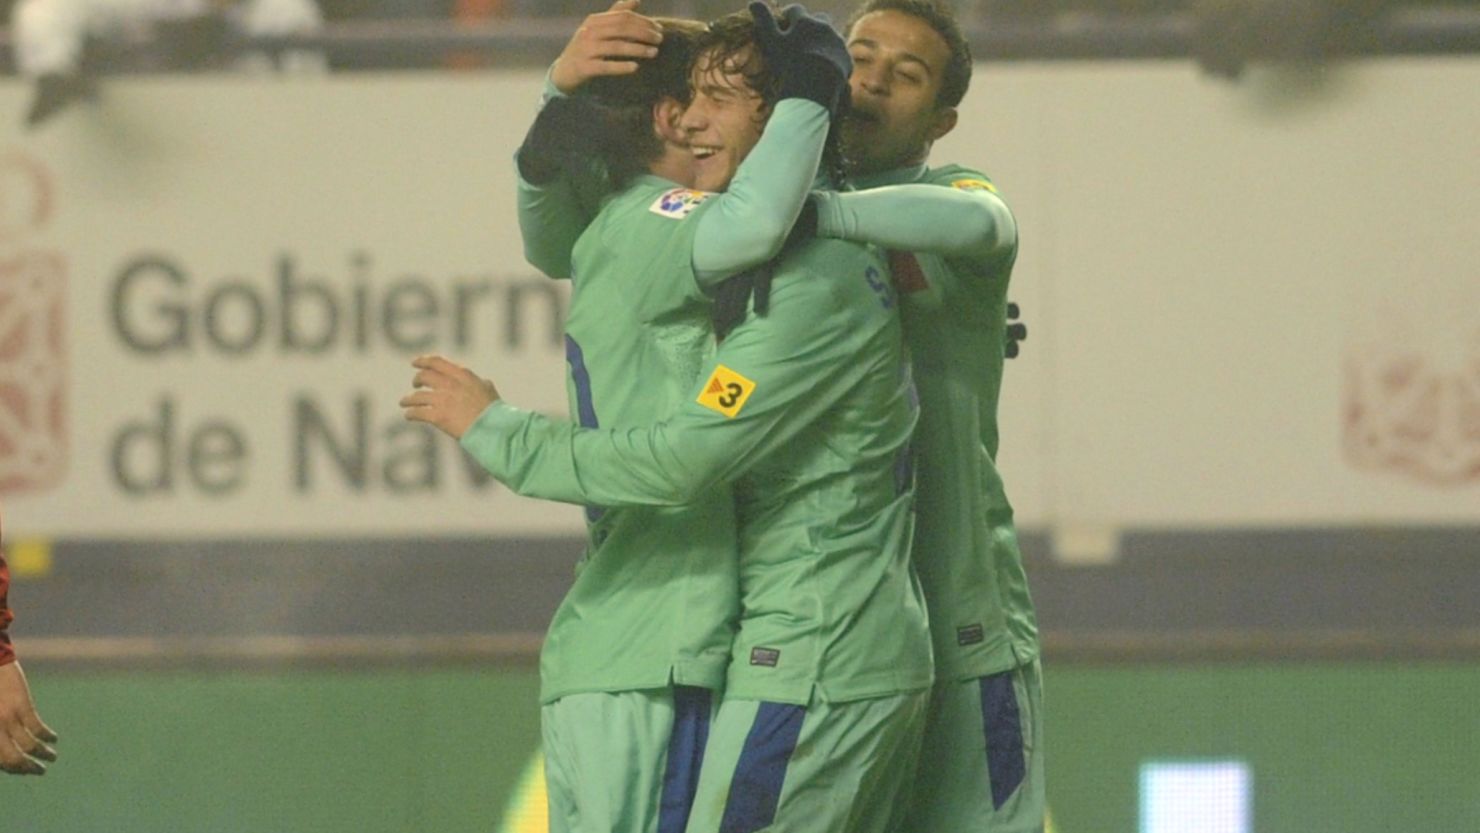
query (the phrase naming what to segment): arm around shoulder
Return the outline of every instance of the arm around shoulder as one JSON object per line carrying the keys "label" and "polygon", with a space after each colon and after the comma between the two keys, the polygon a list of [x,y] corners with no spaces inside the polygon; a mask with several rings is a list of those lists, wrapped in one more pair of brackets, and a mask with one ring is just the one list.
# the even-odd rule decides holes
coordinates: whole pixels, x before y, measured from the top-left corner
{"label": "arm around shoulder", "polygon": [[1000,196],[986,188],[945,188],[928,184],[906,184],[849,192],[816,192],[812,195],[818,206],[818,235],[877,245],[889,249],[936,254],[953,259],[995,259],[1011,252],[1017,245],[1017,225],[1012,213]]}

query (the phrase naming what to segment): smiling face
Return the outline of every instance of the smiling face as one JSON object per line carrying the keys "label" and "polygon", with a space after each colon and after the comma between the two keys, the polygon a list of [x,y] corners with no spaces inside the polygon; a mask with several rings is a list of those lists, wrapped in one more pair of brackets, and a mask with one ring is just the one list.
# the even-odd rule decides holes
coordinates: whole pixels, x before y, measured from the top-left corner
{"label": "smiling face", "polygon": [[706,191],[722,191],[728,186],[740,164],[759,141],[768,113],[761,95],[751,88],[743,69],[752,56],[748,50],[725,60],[716,60],[713,52],[702,54],[695,64],[692,76],[692,98],[680,123],[694,158],[694,187]]}
{"label": "smiling face", "polygon": [[955,127],[956,109],[939,105],[938,100],[951,52],[944,38],[923,19],[895,10],[883,10],[864,15],[849,31],[848,47],[855,67],[850,78],[851,112],[844,126],[844,139],[850,164],[856,173],[869,174],[924,162],[932,143]]}

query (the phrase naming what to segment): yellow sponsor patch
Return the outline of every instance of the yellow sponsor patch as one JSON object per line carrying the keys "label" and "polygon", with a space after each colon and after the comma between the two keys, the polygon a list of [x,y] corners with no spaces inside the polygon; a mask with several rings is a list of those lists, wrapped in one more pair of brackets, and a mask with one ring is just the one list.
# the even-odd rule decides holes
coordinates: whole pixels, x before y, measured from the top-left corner
{"label": "yellow sponsor patch", "polygon": [[951,183],[951,187],[961,190],[983,190],[996,194],[997,190],[993,184],[985,180],[971,178],[973,179],[962,179],[956,180]]}
{"label": "yellow sponsor patch", "polygon": [[755,388],[755,383],[723,365],[718,365],[708,381],[696,401],[703,406],[720,413],[729,418],[736,417]]}

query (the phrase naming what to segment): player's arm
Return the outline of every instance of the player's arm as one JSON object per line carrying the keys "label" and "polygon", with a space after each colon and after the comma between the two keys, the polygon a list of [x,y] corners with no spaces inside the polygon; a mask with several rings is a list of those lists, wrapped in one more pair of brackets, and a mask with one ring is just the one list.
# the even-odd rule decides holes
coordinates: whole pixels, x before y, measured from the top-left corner
{"label": "player's arm", "polygon": [[[537,186],[521,174],[518,178],[516,194],[519,225],[526,261],[550,278],[567,279],[571,276],[571,254],[576,242],[595,216],[599,197],[584,192],[574,177],[563,174]],[[605,178],[598,166],[593,164],[590,184],[605,184]]]}
{"label": "player's arm", "polygon": [[499,480],[521,495],[600,506],[685,504],[715,484],[731,481],[793,437],[832,406],[867,370],[849,346],[860,319],[842,306],[825,282],[802,278],[777,286],[777,301],[770,316],[749,318],[724,341],[691,401],[659,425],[630,429],[588,429],[516,408],[498,399],[487,380],[468,381],[475,406],[479,384],[494,401],[462,425],[438,421],[448,412],[435,402],[442,379],[418,376],[418,389],[401,401],[408,419],[430,422],[452,435]]}
{"label": "player's arm", "polygon": [[635,73],[639,61],[654,55],[662,33],[656,22],[635,12],[637,0],[619,0],[607,11],[587,16],[547,74],[541,101],[541,110],[516,155],[518,217],[526,261],[552,278],[570,278],[571,252],[577,240],[593,218],[607,187],[603,171],[593,163],[589,177],[574,176],[557,161],[560,142],[568,141],[573,127],[566,123],[573,114],[562,117],[561,104],[551,109],[550,102],[567,97],[592,78]]}
{"label": "player's arm", "polygon": [[836,117],[853,67],[843,39],[825,18],[808,14],[799,6],[789,6],[778,23],[767,4],[753,1],[748,7],[755,20],[755,42],[768,70],[779,82],[778,101],[756,147],[739,166],[727,190],[700,223],[696,234],[693,262],[696,279],[706,291],[714,289],[723,279],[769,260],[781,250],[816,177],[831,120]]}
{"label": "player's arm", "polygon": [[769,260],[779,252],[815,181],[830,123],[828,112],[820,105],[799,97],[778,101],[758,143],[738,168],[727,191],[710,200],[715,203],[698,221],[692,258],[695,275],[702,289],[711,290],[727,277]]}
{"label": "player's arm", "polygon": [[1004,200],[982,180],[967,180],[982,186],[944,188],[928,184],[896,185],[851,192],[815,192],[812,197],[817,206],[817,235],[874,244],[887,249],[936,254],[953,260],[992,261],[1010,254],[1017,245],[1016,221]]}
{"label": "player's arm", "polygon": [[9,572],[4,557],[0,554],[0,771],[16,774],[45,774],[45,761],[56,761],[57,753],[47,744],[57,740],[57,736],[41,720],[35,709],[25,676],[15,656],[8,633],[8,627],[14,617],[8,607]]}

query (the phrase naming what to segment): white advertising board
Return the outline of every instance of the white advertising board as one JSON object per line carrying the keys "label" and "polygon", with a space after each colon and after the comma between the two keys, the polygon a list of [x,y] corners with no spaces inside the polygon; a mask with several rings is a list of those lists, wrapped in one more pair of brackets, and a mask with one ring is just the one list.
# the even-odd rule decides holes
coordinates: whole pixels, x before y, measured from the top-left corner
{"label": "white advertising board", "polygon": [[983,158],[1018,212],[1023,247],[1011,295],[1022,302],[1031,332],[1021,360],[1008,364],[1001,462],[1028,524],[1160,528],[1480,523],[1480,151],[1480,60],[1377,60],[1312,72],[1257,70],[1240,85],[1208,77],[1186,62],[980,66],[958,130],[935,148],[937,160]]}
{"label": "white advertising board", "polygon": [[[517,534],[570,533],[580,529],[579,510],[511,497],[466,460],[450,440],[403,421],[396,401],[411,385],[410,357],[440,351],[497,376],[508,397],[529,407],[564,412],[561,320],[566,288],[524,264],[515,220],[511,158],[539,93],[539,74],[488,77],[424,76],[334,79],[157,78],[109,83],[101,107],[82,109],[31,135],[12,135],[6,169],[14,230],[5,241],[24,268],[0,279],[13,287],[10,327],[30,327],[23,359],[5,359],[9,410],[28,412],[26,450],[7,461],[7,511],[13,520],[48,534],[75,536],[192,536]],[[17,84],[6,87],[5,111],[20,113],[24,90]]]}
{"label": "white advertising board", "polygon": [[[28,91],[18,80],[0,86],[0,112],[15,114],[0,146],[0,480],[9,527],[39,535],[88,537],[571,535],[581,529],[578,509],[512,497],[464,460],[451,441],[403,423],[396,401],[409,384],[411,355],[442,351],[492,376],[520,406],[563,413],[562,285],[539,276],[520,256],[510,158],[534,109],[540,73],[276,78],[201,77],[110,79],[102,100],[30,133],[18,129]],[[1234,86],[1177,62],[981,65],[957,130],[938,145],[934,158],[986,168],[1018,211],[1024,242],[1012,289],[1031,329],[1022,358],[1009,363],[1003,402],[1003,469],[1024,526],[1172,527],[1480,523],[1480,126],[1480,60],[1379,61],[1336,69],[1295,86],[1261,75]]]}

